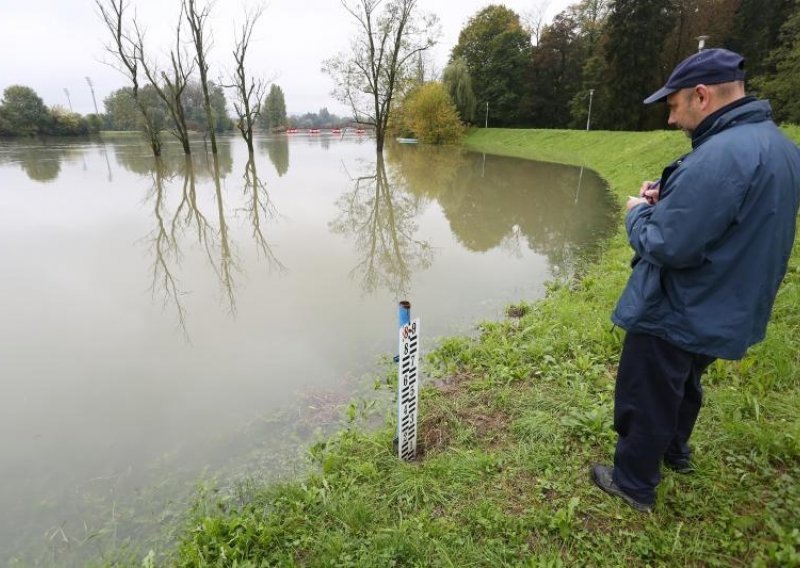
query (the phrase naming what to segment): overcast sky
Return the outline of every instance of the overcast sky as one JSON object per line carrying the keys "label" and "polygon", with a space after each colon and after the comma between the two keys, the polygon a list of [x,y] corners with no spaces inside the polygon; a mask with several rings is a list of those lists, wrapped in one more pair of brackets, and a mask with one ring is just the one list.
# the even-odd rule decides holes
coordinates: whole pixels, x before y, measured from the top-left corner
{"label": "overcast sky", "polygon": [[[103,62],[110,60],[103,50],[108,36],[100,20],[93,0],[0,0],[0,91],[13,84],[27,85],[37,91],[47,105],[69,106],[64,89],[69,91],[73,111],[85,114],[95,111],[85,76],[92,79],[101,113],[104,98],[113,90],[127,85],[124,76]],[[315,112],[324,106],[338,114],[347,114],[347,109],[329,96],[333,86],[329,77],[320,71],[322,60],[348,49],[350,37],[354,31],[351,16],[345,12],[339,0],[267,0],[264,13],[255,30],[248,54],[250,71],[273,81],[283,88],[289,113]],[[215,0],[210,21],[213,37],[210,62],[211,79],[226,78],[231,67],[234,31],[241,23],[246,8],[257,4],[252,0]],[[492,2],[485,0],[420,0],[420,7],[439,16],[443,33],[433,55],[435,68],[443,68],[461,30],[470,17]],[[172,46],[181,0],[129,0],[131,9],[135,8],[138,19],[147,29],[146,41],[152,54],[162,58]],[[503,4],[522,15],[530,13],[536,5],[547,5],[547,20],[577,0],[506,0]]]}

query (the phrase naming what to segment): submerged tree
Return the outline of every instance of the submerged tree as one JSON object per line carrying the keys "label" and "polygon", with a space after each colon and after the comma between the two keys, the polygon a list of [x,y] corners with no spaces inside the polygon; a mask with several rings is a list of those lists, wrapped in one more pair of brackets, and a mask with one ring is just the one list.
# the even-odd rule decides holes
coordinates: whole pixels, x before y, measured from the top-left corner
{"label": "submerged tree", "polygon": [[210,39],[206,27],[206,23],[210,14],[210,8],[209,4],[199,10],[195,0],[183,0],[183,9],[190,28],[192,39],[196,54],[195,61],[198,67],[209,135],[213,154],[217,155],[216,132],[215,122],[209,90],[208,72],[209,68],[207,60]]}
{"label": "submerged tree", "polygon": [[[418,14],[418,0],[390,0],[385,4],[380,0],[342,0],[343,6],[356,21],[358,32],[352,43],[350,53],[337,56],[324,62],[323,70],[331,76],[336,86],[333,94],[338,99],[352,108],[356,122],[375,126],[377,153],[382,153],[388,123],[393,101],[398,90],[406,80],[416,76],[417,55],[433,46],[438,35],[438,19],[432,14]],[[378,11],[383,3],[383,12]]]}
{"label": "submerged tree", "polygon": [[176,31],[176,49],[170,53],[172,68],[172,77],[163,71],[159,72],[154,65],[147,61],[144,48],[144,35],[135,23],[136,37],[137,57],[144,73],[154,90],[164,103],[172,119],[173,125],[173,134],[180,141],[185,154],[191,154],[185,109],[183,103],[183,94],[187,86],[193,65],[186,68],[180,39],[183,14],[183,6]]}
{"label": "submerged tree", "polygon": [[246,142],[251,158],[254,151],[253,144],[253,127],[261,112],[262,102],[264,96],[265,86],[262,80],[248,76],[245,67],[245,59],[254,27],[263,12],[260,8],[255,12],[247,15],[240,31],[240,35],[236,40],[236,44],[233,54],[236,65],[231,84],[226,86],[234,89],[236,96],[233,105],[238,119],[237,126]]}
{"label": "submerged tree", "polygon": [[158,157],[161,153],[160,127],[153,114],[140,96],[139,73],[139,64],[140,60],[138,47],[134,38],[129,34],[125,17],[125,11],[128,5],[124,0],[94,0],[106,28],[113,38],[110,44],[105,47],[116,61],[115,67],[127,77],[131,83],[131,95],[143,117],[143,126],[154,155]]}

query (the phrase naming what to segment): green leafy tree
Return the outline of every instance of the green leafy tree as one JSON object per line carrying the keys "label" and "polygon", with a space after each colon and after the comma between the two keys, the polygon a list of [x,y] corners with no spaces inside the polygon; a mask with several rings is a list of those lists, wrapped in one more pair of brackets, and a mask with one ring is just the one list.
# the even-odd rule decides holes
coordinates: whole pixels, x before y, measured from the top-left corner
{"label": "green leafy tree", "polygon": [[577,18],[572,12],[566,11],[557,15],[551,24],[541,31],[539,44],[533,47],[531,64],[527,88],[521,104],[521,121],[532,126],[566,128],[571,120],[570,101],[582,88],[582,70],[586,57],[586,49]]}
{"label": "green leafy tree", "polygon": [[133,88],[125,87],[112,92],[109,96],[104,99],[104,104],[107,127],[112,130],[138,130],[144,128],[145,118],[140,108],[144,108],[153,127],[160,130],[166,126],[168,113],[166,106],[150,84],[139,89],[138,95],[139,99],[138,104],[133,95]]}
{"label": "green leafy tree", "polygon": [[729,47],[727,39],[730,35],[734,22],[734,17],[741,0],[673,0],[674,22],[672,29],[665,37],[662,49],[663,55],[663,68],[671,71],[680,61],[698,50],[698,36],[708,36],[706,47],[724,46]]}
{"label": "green leafy tree", "polygon": [[132,89],[129,87],[124,87],[111,92],[103,101],[105,113],[107,128],[111,130],[134,130],[138,129],[139,125],[140,112],[137,107],[132,95]]}
{"label": "green leafy tree", "polygon": [[777,121],[800,124],[800,74],[800,17],[800,0],[795,3],[793,13],[781,28],[781,44],[771,52],[766,62],[769,67],[774,69],[773,73],[767,74],[757,79],[754,83],[758,93],[770,99]]}
{"label": "green leafy tree", "polygon": [[402,104],[402,121],[403,129],[425,143],[434,144],[454,143],[459,139],[462,133],[462,128],[455,105],[443,84],[438,82],[429,82],[411,91]]}
{"label": "green leafy tree", "polygon": [[280,86],[272,84],[265,101],[266,112],[262,113],[265,128],[270,129],[277,129],[287,126],[287,115],[284,94]]}
{"label": "green leafy tree", "polygon": [[610,9],[610,0],[583,0],[571,7],[570,11],[578,22],[583,52],[581,67],[582,84],[580,89],[574,94],[569,104],[571,118],[569,126],[573,128],[585,128],[589,112],[589,105],[591,100],[595,109],[601,109],[607,106],[608,93],[605,84],[608,66],[605,58],[604,47],[607,40],[607,20]]}
{"label": "green leafy tree", "polygon": [[77,113],[71,112],[64,108],[59,106],[55,106],[50,110],[51,120],[49,131],[50,134],[59,135],[87,135],[90,130],[88,120]]}
{"label": "green leafy tree", "polygon": [[605,88],[607,96],[602,98],[605,108],[598,108],[603,127],[616,130],[640,130],[664,127],[664,108],[659,105],[645,106],[641,101],[662,84],[671,70],[663,66],[663,38],[675,23],[671,0],[615,0],[607,21],[607,40],[603,46],[608,67]]}
{"label": "green leafy tree", "polygon": [[[196,81],[190,81],[184,90],[182,96],[182,100],[187,123],[190,130],[203,131],[208,131],[208,121],[205,106],[205,100],[201,84]],[[227,110],[227,102],[223,88],[212,81],[207,85],[212,112],[212,118],[217,133],[231,130],[234,126]]]}
{"label": "green leafy tree", "polygon": [[451,63],[462,57],[468,68],[477,102],[479,114],[488,102],[491,124],[503,126],[515,125],[518,120],[519,105],[525,86],[525,78],[531,47],[530,37],[521,24],[519,15],[504,6],[490,5],[476,14],[460,32],[459,39],[451,54]]}
{"label": "green leafy tree", "polygon": [[759,76],[768,71],[767,57],[780,43],[779,37],[782,24],[787,21],[795,5],[795,0],[740,0],[734,19],[733,28],[727,42],[726,47],[742,54],[746,59],[748,75],[751,79]]}
{"label": "green leafy tree", "polygon": [[472,85],[472,81],[466,61],[462,58],[457,58],[444,69],[442,80],[447,90],[455,105],[462,122],[466,123],[470,123],[474,121],[477,102]]}
{"label": "green leafy tree", "polygon": [[3,93],[2,106],[2,117],[3,128],[11,135],[33,135],[47,132],[51,121],[50,112],[36,92],[30,87],[18,85],[13,85],[6,88]]}

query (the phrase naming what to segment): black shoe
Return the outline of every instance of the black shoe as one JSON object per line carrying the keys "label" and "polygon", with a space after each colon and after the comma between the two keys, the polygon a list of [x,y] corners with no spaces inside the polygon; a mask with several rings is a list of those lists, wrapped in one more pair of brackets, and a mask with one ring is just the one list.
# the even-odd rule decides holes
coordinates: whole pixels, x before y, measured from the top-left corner
{"label": "black shoe", "polygon": [[652,509],[652,504],[642,503],[626,493],[613,482],[612,474],[613,468],[605,465],[596,464],[591,467],[590,474],[593,482],[602,490],[608,494],[622,498],[627,504],[637,511],[649,513]]}
{"label": "black shoe", "polygon": [[690,460],[670,461],[665,459],[664,462],[665,467],[677,473],[687,475],[693,474],[696,470],[693,464]]}

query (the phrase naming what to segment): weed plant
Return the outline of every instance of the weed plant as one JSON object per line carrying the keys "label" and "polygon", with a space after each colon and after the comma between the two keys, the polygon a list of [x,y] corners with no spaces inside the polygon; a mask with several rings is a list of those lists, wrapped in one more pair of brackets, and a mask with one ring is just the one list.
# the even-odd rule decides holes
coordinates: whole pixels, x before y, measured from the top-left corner
{"label": "weed plant", "polygon": [[[800,566],[800,312],[800,265],[796,246],[789,272],[778,296],[767,339],[740,361],[716,361],[705,378],[705,403],[693,438],[697,471],[688,477],[665,470],[653,514],[641,514],[596,489],[588,479],[591,462],[611,462],[615,438],[611,424],[615,370],[623,334],[613,329],[608,316],[628,276],[630,253],[622,226],[597,261],[586,267],[579,280],[551,285],[545,300],[514,306],[506,320],[482,323],[479,338],[451,337],[426,357],[426,386],[421,393],[419,460],[402,464],[392,453],[393,421],[376,430],[349,428],[311,450],[316,469],[301,481],[255,488],[246,502],[229,498],[199,499],[171,563],[181,566],[542,566]],[[606,179],[621,205],[645,180],[659,177],[661,168],[690,148],[678,132],[641,133],[507,130],[479,130],[468,136],[467,146],[480,151],[589,166]]]}

